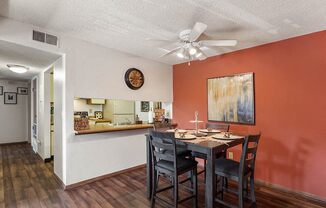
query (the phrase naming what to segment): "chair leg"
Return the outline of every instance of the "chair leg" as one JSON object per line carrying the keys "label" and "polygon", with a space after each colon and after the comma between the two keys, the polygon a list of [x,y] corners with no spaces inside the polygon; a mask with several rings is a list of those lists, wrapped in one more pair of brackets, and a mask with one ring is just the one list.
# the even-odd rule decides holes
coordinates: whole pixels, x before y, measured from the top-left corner
{"label": "chair leg", "polygon": [[157,177],[157,173],[154,169],[153,171],[152,178],[152,186],[151,201],[151,208],[154,208],[155,206],[156,188],[157,190],[157,179],[156,181]]}
{"label": "chair leg", "polygon": [[176,174],[174,177],[174,207],[177,208],[178,206],[178,184],[179,186],[178,181],[178,177]]}
{"label": "chair leg", "polygon": [[238,187],[238,201],[239,205],[238,206],[239,208],[243,208],[243,186],[244,182],[242,178],[239,180]]}
{"label": "chair leg", "polygon": [[254,176],[253,173],[250,177],[250,188],[251,200],[254,208],[255,206],[256,208],[256,199],[255,195],[254,180]]}
{"label": "chair leg", "polygon": [[223,180],[225,180],[224,182],[224,186],[227,190],[228,188],[228,178],[225,177]]}
{"label": "chair leg", "polygon": [[192,186],[194,198],[193,203],[193,207],[196,208],[198,207],[198,197],[197,190],[198,192],[197,187],[198,187],[197,182],[197,166],[194,170],[193,168],[192,175]]}
{"label": "chair leg", "polygon": [[225,177],[221,177],[220,180],[221,186],[220,184],[221,188],[221,200],[224,200],[224,187]]}
{"label": "chair leg", "polygon": [[174,199],[174,181],[173,177],[170,177],[169,179],[171,183],[171,185],[173,185],[172,189],[171,194],[172,199]]}
{"label": "chair leg", "polygon": [[191,189],[195,188],[194,187],[194,183],[193,179],[195,171],[194,173],[194,171],[190,171],[190,175],[189,173],[190,176],[187,176],[191,178]]}
{"label": "chair leg", "polygon": [[248,177],[247,177],[245,178],[244,179],[244,192],[246,196],[249,196],[248,182]]}
{"label": "chair leg", "polygon": [[206,184],[206,162],[207,162],[205,158],[204,160],[204,181]]}

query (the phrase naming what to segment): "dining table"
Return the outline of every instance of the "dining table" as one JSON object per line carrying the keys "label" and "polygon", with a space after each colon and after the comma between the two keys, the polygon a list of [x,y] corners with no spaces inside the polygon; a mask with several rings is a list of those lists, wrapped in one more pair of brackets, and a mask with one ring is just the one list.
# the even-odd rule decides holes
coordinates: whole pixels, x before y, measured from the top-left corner
{"label": "dining table", "polygon": [[[214,133],[209,133],[209,131],[206,135],[204,132],[203,136],[197,136],[194,138],[190,139],[187,137],[181,138],[177,138],[177,144],[188,150],[205,154],[207,157],[206,169],[205,190],[205,207],[210,208],[215,207],[214,198],[216,195],[216,191],[215,162],[217,153],[225,151],[229,148],[236,146],[243,143],[246,135],[242,134],[233,134],[225,135],[225,133],[218,132]],[[149,134],[146,134],[146,142],[147,172],[147,198],[150,199],[152,191],[152,160],[150,144],[150,138]],[[191,134],[195,131],[188,131],[187,134]]]}

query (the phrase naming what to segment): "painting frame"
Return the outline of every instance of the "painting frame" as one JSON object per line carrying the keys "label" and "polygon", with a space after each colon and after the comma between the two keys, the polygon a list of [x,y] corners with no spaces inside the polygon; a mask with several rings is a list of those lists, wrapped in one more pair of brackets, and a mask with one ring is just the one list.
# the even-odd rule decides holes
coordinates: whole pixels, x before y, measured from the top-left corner
{"label": "painting frame", "polygon": [[[206,82],[207,102],[207,121],[210,122],[214,122],[231,124],[246,125],[256,125],[256,107],[255,88],[255,73],[253,72],[248,72],[246,73],[242,73],[230,75],[223,76],[217,77],[211,77],[207,78]],[[209,97],[209,80],[215,79],[232,78],[244,76],[247,76],[245,75],[249,75],[251,76],[252,86],[252,99],[251,97],[252,102],[252,106],[251,108],[252,112],[251,118],[253,119],[249,122],[237,121],[233,121],[214,119],[210,118],[210,114]]]}
{"label": "painting frame", "polygon": [[149,112],[150,108],[150,102],[148,101],[141,101],[141,112]]}
{"label": "painting frame", "polygon": [[28,88],[24,87],[17,87],[17,94],[22,95],[28,95]]}
{"label": "painting frame", "polygon": [[[4,92],[4,104],[15,105],[17,104],[17,93],[15,92]],[[13,97],[13,101],[8,101],[12,99],[9,99],[9,97],[6,97],[9,95],[12,95]]]}
{"label": "painting frame", "polygon": [[3,95],[3,86],[0,86],[0,95]]}

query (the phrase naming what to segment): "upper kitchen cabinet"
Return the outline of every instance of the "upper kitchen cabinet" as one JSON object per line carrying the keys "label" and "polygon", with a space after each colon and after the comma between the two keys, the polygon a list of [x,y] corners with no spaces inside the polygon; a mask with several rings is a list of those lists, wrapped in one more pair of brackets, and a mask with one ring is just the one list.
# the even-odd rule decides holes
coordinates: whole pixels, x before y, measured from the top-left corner
{"label": "upper kitchen cabinet", "polygon": [[91,98],[93,99],[87,99],[87,104],[92,105],[103,105],[107,102],[106,101],[105,99],[97,99]]}

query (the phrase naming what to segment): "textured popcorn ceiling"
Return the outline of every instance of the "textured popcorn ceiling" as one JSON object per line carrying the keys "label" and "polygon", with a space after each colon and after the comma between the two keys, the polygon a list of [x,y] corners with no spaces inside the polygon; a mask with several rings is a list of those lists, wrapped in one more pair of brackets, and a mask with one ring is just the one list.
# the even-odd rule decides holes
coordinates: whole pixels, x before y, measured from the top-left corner
{"label": "textured popcorn ceiling", "polygon": [[[206,51],[210,56],[259,45],[326,29],[326,0],[320,0],[27,0],[0,0],[0,15],[47,29],[55,31],[62,35],[68,35],[111,48],[166,63],[173,64],[184,62],[174,55],[168,57],[160,58],[164,51],[160,50],[161,43],[145,40],[149,38],[161,38],[171,40],[176,39],[180,31],[192,27],[195,22],[199,21],[208,25],[207,35],[212,38],[223,39],[238,39],[239,45],[233,48],[229,47],[219,48],[215,51]],[[165,48],[170,49],[176,46],[171,45]]]}

